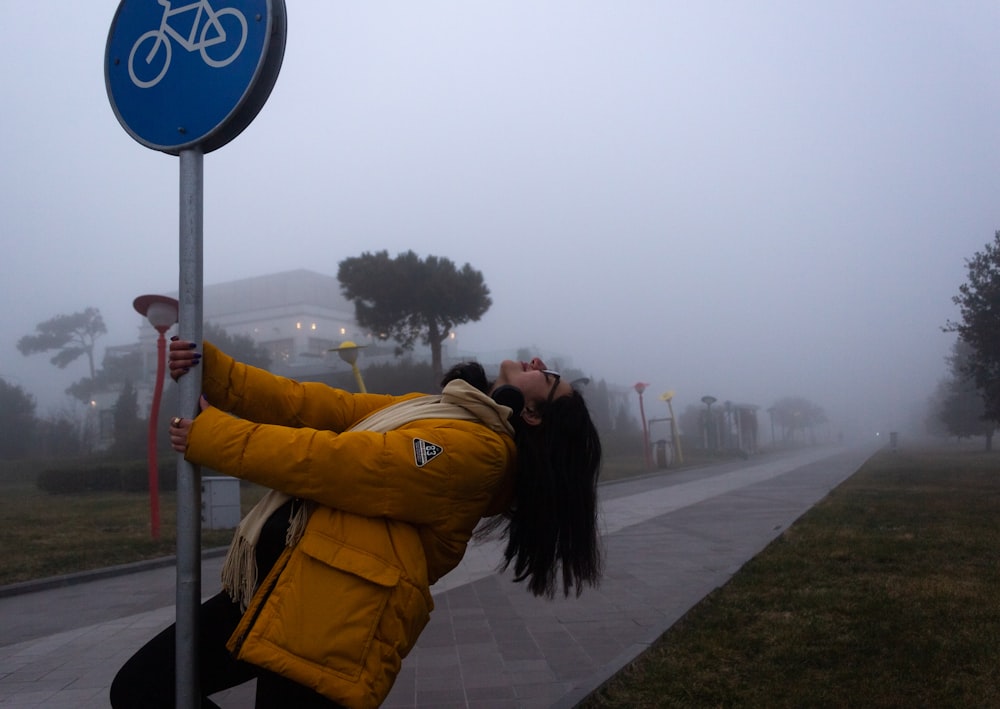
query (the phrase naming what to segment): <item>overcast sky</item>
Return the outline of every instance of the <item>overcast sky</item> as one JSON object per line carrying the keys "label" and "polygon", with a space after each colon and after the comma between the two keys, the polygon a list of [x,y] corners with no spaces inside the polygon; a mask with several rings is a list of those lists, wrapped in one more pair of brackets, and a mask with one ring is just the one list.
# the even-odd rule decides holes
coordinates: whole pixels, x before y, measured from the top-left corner
{"label": "overcast sky", "polygon": [[[952,337],[939,329],[958,312],[950,300],[966,277],[964,260],[983,248],[1000,226],[1000,41],[1000,3],[984,1],[681,2],[624,0],[380,1],[287,0],[288,44],[276,87],[260,115],[238,139],[205,157],[204,283],[208,284],[303,267],[334,276],[341,259],[381,249],[439,255],[482,271],[495,303],[481,322],[458,329],[460,347],[473,352],[533,345],[571,357],[572,365],[615,384],[650,383],[653,394],[676,389],[675,410],[706,395],[767,406],[783,395],[805,396],[837,416],[852,408],[865,426],[899,428],[943,375]],[[0,25],[2,279],[0,374],[37,396],[40,415],[68,401],[60,391],[87,373],[83,360],[60,372],[42,355],[24,358],[14,345],[40,321],[91,306],[99,308],[110,328],[101,346],[133,342],[140,320],[130,305],[136,294],[177,291],[178,159],[138,145],[118,124],[106,95],[102,62],[116,1],[49,0],[17,4]]]}

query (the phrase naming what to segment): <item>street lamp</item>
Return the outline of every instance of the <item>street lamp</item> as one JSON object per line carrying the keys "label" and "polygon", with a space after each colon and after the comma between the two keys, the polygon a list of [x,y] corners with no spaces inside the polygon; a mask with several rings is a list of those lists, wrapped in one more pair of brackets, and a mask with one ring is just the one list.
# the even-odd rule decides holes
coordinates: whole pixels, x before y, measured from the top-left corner
{"label": "street lamp", "polygon": [[672,399],[676,393],[672,390],[670,390],[661,395],[660,399],[667,403],[670,416],[671,433],[674,447],[677,453],[678,463],[683,465],[683,458],[680,439],[675,416],[672,407]]}
{"label": "street lamp", "polygon": [[153,539],[158,539],[160,530],[158,487],[157,439],[158,417],[164,378],[166,345],[165,334],[178,320],[179,305],[176,299],[159,295],[144,295],[136,298],[133,303],[134,309],[146,318],[154,329],[159,333],[157,343],[157,370],[152,403],[150,411],[147,446],[150,499],[151,533]]}
{"label": "street lamp", "polygon": [[358,345],[350,341],[345,341],[338,347],[327,351],[337,351],[342,360],[350,365],[352,369],[360,392],[367,393],[360,371],[356,363],[359,352],[366,345]]}
{"label": "street lamp", "polygon": [[650,445],[648,427],[644,411],[643,398],[643,393],[648,385],[648,383],[638,382],[633,386],[639,397],[640,412],[641,416],[643,433],[644,453],[644,457],[647,469],[653,469]]}
{"label": "street lamp", "polygon": [[716,450],[717,446],[713,448],[709,448],[710,443],[709,436],[711,430],[714,434],[715,428],[711,416],[711,405],[717,401],[716,397],[709,395],[701,397],[701,402],[707,406],[705,425],[705,448],[708,450]]}

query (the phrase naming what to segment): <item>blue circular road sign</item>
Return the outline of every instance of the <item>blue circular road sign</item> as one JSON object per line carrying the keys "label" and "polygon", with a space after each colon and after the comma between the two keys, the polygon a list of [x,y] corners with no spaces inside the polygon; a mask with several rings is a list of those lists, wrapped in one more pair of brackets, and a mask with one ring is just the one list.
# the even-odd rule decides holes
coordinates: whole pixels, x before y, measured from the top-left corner
{"label": "blue circular road sign", "polygon": [[133,138],[147,147],[172,154],[197,146],[207,153],[226,144],[246,128],[265,103],[276,80],[284,53],[286,28],[284,0],[121,0],[108,35],[105,57],[105,77],[109,100],[120,123]]}

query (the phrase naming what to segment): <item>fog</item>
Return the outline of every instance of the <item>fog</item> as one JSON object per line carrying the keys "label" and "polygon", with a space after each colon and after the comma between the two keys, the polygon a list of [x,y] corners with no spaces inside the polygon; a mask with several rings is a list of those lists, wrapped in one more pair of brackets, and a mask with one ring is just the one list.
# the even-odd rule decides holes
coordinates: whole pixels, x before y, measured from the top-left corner
{"label": "fog", "polygon": [[[287,1],[288,39],[281,75],[265,108],[242,136],[205,158],[204,283],[208,284],[302,267],[334,276],[340,259],[375,250],[439,255],[482,270],[495,304],[480,322],[458,328],[459,346],[470,353],[536,346],[597,378],[625,386],[648,381],[651,393],[676,390],[675,410],[705,396],[766,406],[783,395],[803,396],[822,406],[837,422],[849,415],[859,430],[905,427],[941,376],[953,337],[939,328],[958,312],[950,300],[966,277],[964,262],[1000,229],[1000,92],[998,86],[1000,6],[995,2],[707,2],[552,0],[381,2]],[[117,2],[106,0],[19,3],[0,26],[2,280],[0,375],[36,396],[40,415],[69,403],[62,389],[87,374],[84,359],[58,371],[44,355],[23,357],[16,341],[51,316],[98,307],[110,329],[97,348],[134,341],[140,321],[130,304],[140,293],[177,291],[178,160],[135,143],[117,123],[105,93],[103,49]]]}

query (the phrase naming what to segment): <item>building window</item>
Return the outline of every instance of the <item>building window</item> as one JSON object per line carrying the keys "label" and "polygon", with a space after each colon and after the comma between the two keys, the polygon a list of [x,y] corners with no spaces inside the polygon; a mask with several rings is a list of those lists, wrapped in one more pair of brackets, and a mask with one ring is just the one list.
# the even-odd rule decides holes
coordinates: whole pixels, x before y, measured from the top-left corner
{"label": "building window", "polygon": [[283,338],[281,339],[273,340],[260,343],[260,346],[266,349],[274,363],[286,363],[291,359],[294,349],[294,340],[290,338]]}
{"label": "building window", "polygon": [[309,338],[307,343],[308,353],[312,355],[321,356],[319,357],[325,356],[326,351],[335,347],[334,341],[323,338]]}

